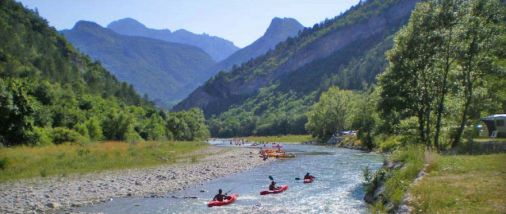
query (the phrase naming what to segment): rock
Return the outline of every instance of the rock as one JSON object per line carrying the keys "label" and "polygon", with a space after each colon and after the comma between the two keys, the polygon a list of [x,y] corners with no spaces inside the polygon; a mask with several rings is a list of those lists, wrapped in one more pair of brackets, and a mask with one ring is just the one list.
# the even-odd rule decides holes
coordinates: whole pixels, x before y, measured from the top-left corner
{"label": "rock", "polygon": [[49,202],[51,203],[47,203],[46,206],[53,209],[59,209],[61,206],[61,204],[54,202]]}
{"label": "rock", "polygon": [[135,185],[141,186],[143,184],[139,181],[135,181]]}

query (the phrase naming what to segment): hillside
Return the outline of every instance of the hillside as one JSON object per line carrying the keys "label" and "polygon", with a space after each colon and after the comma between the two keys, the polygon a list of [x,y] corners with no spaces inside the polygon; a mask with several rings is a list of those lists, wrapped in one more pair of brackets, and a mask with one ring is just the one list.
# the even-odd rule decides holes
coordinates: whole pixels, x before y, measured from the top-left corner
{"label": "hillside", "polygon": [[[203,114],[197,110],[187,112],[167,113],[153,107],[153,105],[140,97],[129,84],[119,81],[99,63],[80,53],[60,34],[35,12],[23,7],[23,5],[12,0],[0,1],[0,74],[0,147],[20,145],[45,145],[67,143],[87,143],[91,141],[110,140],[148,140],[171,139],[191,140],[205,137],[208,131],[203,121]],[[191,136],[183,135],[191,132]],[[199,130],[187,130],[195,128]],[[3,165],[7,160],[3,159]]]}
{"label": "hillside", "polygon": [[220,71],[226,71],[230,69],[235,65],[239,66],[243,63],[264,54],[271,49],[274,49],[277,44],[286,40],[287,38],[296,36],[298,32],[304,29],[304,26],[302,25],[296,20],[292,18],[279,18],[275,17],[271,22],[269,26],[264,35],[255,41],[251,44],[243,48],[234,53],[224,60],[220,62],[211,68],[211,73],[217,73]]}
{"label": "hillside", "polygon": [[173,32],[168,29],[151,29],[134,19],[130,18],[125,18],[110,23],[107,27],[119,34],[133,36],[139,36],[161,40],[165,41],[190,45],[198,47],[207,53],[216,61],[220,61],[226,58],[239,49],[232,42],[222,38],[205,34],[198,35],[183,29],[177,30]]}
{"label": "hillside", "polygon": [[307,119],[304,114],[320,93],[333,85],[346,89],[363,89],[365,85],[374,83],[376,75],[385,69],[386,63],[384,53],[391,48],[393,35],[406,23],[417,0],[371,0],[353,7],[345,13],[331,20],[327,20],[301,32],[294,38],[277,45],[275,49],[238,67],[227,73],[221,73],[209,80],[173,109],[177,110],[198,107],[202,108],[207,117],[215,116],[211,118],[211,126],[213,135],[223,136],[263,134],[303,133]]}
{"label": "hillside", "polygon": [[211,75],[204,73],[206,68],[215,63],[210,56],[198,48],[192,46],[147,38],[121,35],[92,22],[80,21],[70,30],[65,30],[61,32],[73,45],[83,52],[102,62],[105,68],[112,72],[119,80],[127,82],[133,85],[136,90],[141,94],[146,94],[158,104],[166,107],[183,98],[192,90]]}

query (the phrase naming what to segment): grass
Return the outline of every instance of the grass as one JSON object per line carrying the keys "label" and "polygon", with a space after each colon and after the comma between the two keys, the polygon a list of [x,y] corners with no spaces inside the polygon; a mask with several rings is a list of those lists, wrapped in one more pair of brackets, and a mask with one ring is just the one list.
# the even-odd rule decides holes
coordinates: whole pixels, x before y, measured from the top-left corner
{"label": "grass", "polygon": [[[410,145],[394,151],[389,158],[391,162],[403,162],[404,164],[402,168],[394,170],[388,170],[383,168],[376,172],[375,176],[379,176],[379,179],[386,179],[384,186],[385,190],[383,194],[385,201],[392,203],[395,207],[399,206],[411,183],[413,182],[424,165],[424,161],[430,154],[424,151],[424,146],[420,145]],[[377,201],[371,208],[374,213],[382,213],[387,212],[387,209],[381,201]]]}
{"label": "grass", "polygon": [[506,144],[506,138],[494,138],[482,137],[480,138],[473,138],[473,142],[483,143],[486,142],[505,142]]}
{"label": "grass", "polygon": [[313,138],[309,135],[285,135],[281,136],[253,136],[245,137],[248,141],[261,142],[274,142],[293,143],[298,143],[305,142],[313,140]]}
{"label": "grass", "polygon": [[417,213],[506,213],[506,154],[479,155],[472,156],[468,155],[444,156],[438,156],[436,160],[431,163],[426,176],[410,190],[414,200],[411,205],[414,207]]}
{"label": "grass", "polygon": [[192,152],[206,147],[207,144],[200,142],[141,142],[133,144],[122,142],[100,142],[85,144],[70,144],[54,145],[39,147],[31,147],[23,146],[0,149],[0,182],[16,179],[36,177],[43,177],[56,175],[65,176],[77,173],[87,173],[115,169],[135,168],[153,166],[161,164],[168,164],[190,159],[191,162],[197,162],[199,157],[191,155]]}
{"label": "grass", "polygon": [[409,186],[417,176],[422,169],[424,164],[425,155],[423,146],[419,145],[411,145],[399,150],[394,152],[391,157],[391,161],[400,161],[404,163],[404,166],[400,169],[393,172],[391,177],[387,181],[385,185],[385,196],[393,203],[397,205],[401,203],[403,197]]}

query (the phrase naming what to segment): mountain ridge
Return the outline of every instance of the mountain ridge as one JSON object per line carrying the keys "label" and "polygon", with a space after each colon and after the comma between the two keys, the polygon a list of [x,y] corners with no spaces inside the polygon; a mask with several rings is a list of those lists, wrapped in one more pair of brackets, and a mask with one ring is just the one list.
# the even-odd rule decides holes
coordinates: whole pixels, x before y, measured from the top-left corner
{"label": "mountain ridge", "polygon": [[86,21],[79,21],[72,29],[60,31],[64,36],[80,50],[98,60],[119,79],[131,83],[140,94],[146,94],[158,104],[161,106],[169,107],[173,103],[182,98],[197,85],[194,86],[194,82],[200,82],[209,76],[204,73],[206,68],[215,63],[209,55],[197,47],[183,44],[163,41],[155,39],[135,36],[127,36],[118,34],[111,30],[103,27],[95,23]]}
{"label": "mountain ridge", "polygon": [[274,49],[277,44],[284,41],[290,37],[296,36],[298,32],[305,28],[305,27],[296,20],[292,18],[282,18],[276,17],[272,19],[270,24],[263,35],[259,38],[249,45],[239,50],[231,55],[227,58],[215,65],[210,69],[212,73],[217,73],[220,71],[227,71],[235,65],[238,66],[252,59],[264,54],[271,49]]}
{"label": "mountain ridge", "polygon": [[172,31],[168,29],[153,29],[146,26],[133,18],[124,18],[112,22],[106,26],[107,28],[112,30],[117,33],[129,36],[139,36],[161,40],[169,42],[172,42],[190,45],[198,47],[207,53],[216,61],[221,61],[239,49],[231,41],[215,36],[211,36],[207,34],[196,34],[184,29],[179,29],[175,31]]}

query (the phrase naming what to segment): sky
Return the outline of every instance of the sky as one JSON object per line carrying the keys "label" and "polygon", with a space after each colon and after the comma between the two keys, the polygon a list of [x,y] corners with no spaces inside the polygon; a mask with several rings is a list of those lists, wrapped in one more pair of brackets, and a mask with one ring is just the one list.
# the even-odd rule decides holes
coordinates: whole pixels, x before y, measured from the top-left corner
{"label": "sky", "polygon": [[55,27],[59,30],[72,28],[75,23],[80,20],[94,21],[104,27],[113,21],[128,17],[136,19],[148,27],[156,29],[169,29],[173,31],[180,29],[185,29],[198,34],[204,33],[224,38],[233,42],[237,47],[244,47],[263,35],[273,17],[288,17],[297,19],[304,26],[309,27],[325,19],[337,16],[359,2],[359,0],[17,0],[27,7],[33,9],[37,8],[40,15],[48,20],[49,24]]}

